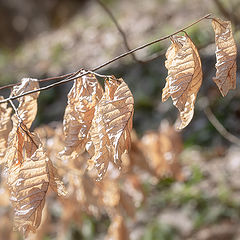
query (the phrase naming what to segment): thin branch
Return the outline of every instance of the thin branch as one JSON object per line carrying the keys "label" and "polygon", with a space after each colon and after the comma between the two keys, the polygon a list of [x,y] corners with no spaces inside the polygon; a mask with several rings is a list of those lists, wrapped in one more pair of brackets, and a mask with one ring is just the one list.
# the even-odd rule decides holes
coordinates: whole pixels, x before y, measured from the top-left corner
{"label": "thin branch", "polygon": [[[128,42],[127,37],[127,36],[124,31],[121,27],[117,20],[114,16],[110,9],[100,0],[96,0],[100,5],[106,12],[109,16],[115,25],[121,35],[123,39],[126,50],[130,51],[131,49]],[[158,58],[164,54],[160,52],[161,53],[156,53],[152,56],[148,57],[147,59],[143,60],[138,59],[134,53],[131,53],[131,55],[134,61],[135,61],[142,64],[143,63],[151,62],[152,61]]]}
{"label": "thin branch", "polygon": [[212,14],[208,14],[203,17],[199,19],[187,26],[171,34],[160,38],[140,46],[124,53],[100,65],[94,68],[93,69],[82,74],[79,74],[80,71],[75,72],[74,74],[70,74],[70,77],[67,78],[60,81],[41,88],[29,91],[24,93],[17,96],[10,97],[6,99],[0,101],[0,104],[5,102],[19,98],[23,96],[37,92],[46,90],[57,86],[74,80],[88,74],[89,73],[94,72],[118,60],[137,51],[138,51],[147,47],[154,44],[167,39],[181,32],[207,18]]}
{"label": "thin branch", "polygon": [[[131,51],[131,49],[128,42],[127,37],[124,31],[113,14],[109,8],[100,0],[96,0],[98,3],[104,10],[109,16],[115,25],[121,35],[123,39],[124,44],[127,50],[130,51]],[[141,61],[137,59],[137,58],[133,52],[131,55],[134,61],[142,63],[141,62]]]}
{"label": "thin branch", "polygon": [[215,4],[223,16],[227,19],[231,20],[231,21],[235,26],[239,25],[239,20],[238,15],[234,14],[236,13],[232,11],[230,11],[226,8],[222,2],[223,1],[218,0],[214,0]]}
{"label": "thin branch", "polygon": [[219,121],[213,113],[209,106],[207,106],[203,109],[206,116],[211,123],[220,134],[226,139],[230,142],[239,146],[240,146],[240,139],[237,137],[233,135],[224,128],[224,127]]}
{"label": "thin branch", "polygon": [[[73,76],[76,72],[71,72],[73,73],[70,73],[54,77],[47,78],[38,80],[40,82],[44,82],[48,81],[57,80],[63,79],[67,77]],[[13,87],[21,84],[21,82],[18,83],[12,84],[11,84],[4,86],[0,87],[0,91],[1,90],[8,88],[12,88]]]}

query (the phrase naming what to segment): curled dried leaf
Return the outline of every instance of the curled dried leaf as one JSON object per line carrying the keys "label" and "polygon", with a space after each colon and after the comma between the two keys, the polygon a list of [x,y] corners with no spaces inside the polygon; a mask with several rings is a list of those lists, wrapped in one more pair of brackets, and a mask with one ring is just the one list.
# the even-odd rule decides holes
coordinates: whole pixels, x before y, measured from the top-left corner
{"label": "curled dried leaf", "polygon": [[[8,147],[8,150],[5,157],[8,161],[8,179],[7,179],[11,196],[10,199],[14,209],[14,222],[15,228],[21,231],[27,236],[30,231],[35,232],[41,221],[42,210],[44,206],[46,193],[50,185],[60,194],[58,195],[64,195],[62,187],[63,185],[59,183],[58,178],[43,148],[39,138],[36,134],[32,133],[22,124],[17,128],[17,132]],[[56,186],[60,186],[58,190]]]}
{"label": "curled dried leaf", "polygon": [[[7,103],[5,103],[0,105],[0,164],[2,164],[7,147],[7,141],[9,133],[10,133],[12,124],[11,123],[11,115],[12,109],[7,107]],[[0,97],[0,101],[4,99],[1,95]]]}
{"label": "curled dried leaf", "polygon": [[127,240],[129,239],[129,235],[126,226],[125,226],[123,217],[120,215],[116,215],[112,220],[112,222],[108,230],[108,233],[105,239],[106,240]]}
{"label": "curled dried leaf", "polygon": [[[79,152],[83,151],[87,140],[87,136],[89,131],[94,114],[96,105],[102,97],[103,91],[94,74],[88,74],[75,80],[74,84],[68,95],[68,104],[65,111],[64,119],[63,123],[65,140],[65,148],[63,154],[68,155],[74,151]],[[86,71],[82,71],[80,74],[84,73]]]}
{"label": "curled dried leaf", "polygon": [[[106,172],[110,161],[114,162],[113,161],[113,157],[111,153],[111,144],[107,134],[103,120],[103,116],[101,113],[101,100],[99,104],[96,107],[95,113],[90,130],[91,141],[94,147],[94,153],[92,157],[91,155],[91,161],[98,172],[98,180],[102,179]],[[91,154],[92,151],[88,153]]]}
{"label": "curled dried leaf", "polygon": [[133,97],[126,83],[121,79],[117,79],[114,77],[106,79],[105,93],[97,106],[90,130],[90,136],[92,143],[94,147],[94,154],[91,159],[95,166],[98,172],[99,180],[103,177],[107,170],[110,160],[119,168],[121,168],[121,159],[122,155],[128,153],[130,146],[131,142],[130,137],[130,132],[132,128],[133,106],[134,102]]}
{"label": "curled dried leaf", "polygon": [[173,177],[178,180],[182,180],[182,175],[181,166],[179,160],[179,155],[182,150],[182,140],[179,134],[173,127],[168,124],[170,123],[163,121],[160,126],[159,132],[154,132],[154,131],[146,133],[143,137],[141,141],[143,145],[143,150],[144,154],[148,160],[150,166],[155,172],[157,177]]}
{"label": "curled dried leaf", "polygon": [[168,76],[166,80],[166,84],[163,90],[162,99],[163,102],[167,100],[171,96],[173,103],[178,109],[180,113],[181,124],[177,129],[181,129],[187,126],[190,122],[194,114],[194,104],[199,90],[202,82],[202,76],[201,61],[197,50],[190,38],[186,35],[187,36],[175,36],[171,39],[172,43],[168,49],[166,55],[167,59],[165,65],[168,70]]}
{"label": "curled dried leaf", "polygon": [[230,21],[224,21],[218,18],[213,18],[212,23],[213,28],[215,33],[216,51],[216,56],[217,62],[215,66],[217,70],[216,75],[213,79],[217,85],[222,95],[222,96],[226,96],[229,90],[236,88],[236,72],[237,68],[236,64],[237,50],[236,44],[232,34],[231,23]]}
{"label": "curled dried leaf", "polygon": [[[39,91],[35,93],[29,94],[25,96],[19,98],[18,114],[21,120],[25,126],[26,126],[29,130],[35,118],[37,113],[37,99],[39,95]],[[32,90],[38,89],[39,88],[39,84],[37,79],[25,78],[23,78],[20,85],[14,86],[12,93],[12,94],[16,96]]]}

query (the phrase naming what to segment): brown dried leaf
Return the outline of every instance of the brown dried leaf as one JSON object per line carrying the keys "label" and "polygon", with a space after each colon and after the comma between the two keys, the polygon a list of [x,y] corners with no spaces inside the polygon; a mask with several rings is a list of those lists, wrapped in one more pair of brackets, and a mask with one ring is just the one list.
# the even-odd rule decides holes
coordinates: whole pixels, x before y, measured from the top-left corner
{"label": "brown dried leaf", "polygon": [[[96,105],[102,97],[103,91],[94,74],[88,74],[75,80],[74,84],[68,95],[68,104],[65,111],[64,119],[63,123],[65,140],[65,148],[62,154],[67,155],[71,154],[74,151],[79,152],[83,151],[87,140],[87,136],[89,131],[94,114]],[[86,71],[82,71],[80,74],[84,73]]]}
{"label": "brown dried leaf", "polygon": [[117,167],[121,169],[121,158],[123,154],[128,152],[130,147],[131,142],[130,137],[130,132],[132,128],[133,106],[134,102],[133,97],[126,83],[121,79],[116,79],[114,76],[106,80],[105,92],[102,98],[99,103],[96,107],[94,118],[90,130],[90,135],[92,143],[94,147],[95,152],[91,159],[98,172],[98,178],[101,179],[106,172],[110,161],[114,162]]}
{"label": "brown dried leaf", "polygon": [[134,219],[135,215],[135,211],[136,209],[134,204],[133,199],[128,193],[123,191],[122,189],[120,192],[120,205],[123,210],[127,213],[127,215],[133,219]]}
{"label": "brown dried leaf", "polygon": [[113,77],[106,80],[106,86],[105,90],[107,95],[106,99],[101,102],[102,106],[102,113],[104,117],[104,122],[107,133],[113,147],[114,155],[114,163],[119,166],[121,165],[121,156],[126,150],[128,153],[131,145],[131,140],[130,133],[132,129],[132,122],[134,107],[134,99],[130,90],[125,82],[121,79],[117,79]]}
{"label": "brown dried leaf", "polygon": [[[37,113],[37,99],[39,95],[39,92],[36,92],[19,98],[18,114],[25,126],[26,126],[29,130],[35,118]],[[16,96],[29,91],[39,88],[39,84],[37,79],[25,78],[23,78],[20,85],[14,86],[12,93],[12,94]]]}
{"label": "brown dried leaf", "polygon": [[129,235],[126,226],[125,226],[123,217],[121,215],[117,215],[112,219],[111,223],[110,227],[109,227],[107,236],[106,236],[105,240],[127,240],[129,239]]}
{"label": "brown dried leaf", "polygon": [[103,205],[107,208],[114,208],[118,206],[119,205],[120,197],[120,191],[119,186],[117,182],[111,179],[104,179],[103,181],[98,184],[97,185],[97,186],[100,190],[101,198],[102,196],[102,201]]}
{"label": "brown dried leaf", "polygon": [[[94,146],[94,155],[91,157],[91,161],[94,165],[98,172],[98,180],[102,179],[106,172],[110,161],[113,161],[113,157],[111,153],[111,144],[106,131],[103,120],[103,117],[101,113],[101,104],[100,106],[101,100],[99,104],[99,105],[96,106],[95,113],[90,130],[90,132],[91,140]],[[91,154],[90,151],[89,154]]]}
{"label": "brown dried leaf", "polygon": [[[52,166],[49,162],[51,161],[47,157],[40,141],[37,135],[29,131],[22,125],[17,128],[18,132],[9,146],[5,157],[8,161],[8,183],[11,196],[10,199],[14,209],[14,222],[15,228],[21,231],[27,236],[30,231],[35,232],[41,221],[42,210],[44,206],[46,193],[48,189],[49,185],[57,185],[57,183],[53,184],[57,177],[52,176],[53,174]],[[57,192],[62,192],[61,189]],[[19,158],[20,155],[21,161]]]}
{"label": "brown dried leaf", "polygon": [[236,72],[237,68],[236,64],[237,50],[236,44],[232,34],[231,23],[230,21],[224,21],[218,18],[214,18],[212,21],[212,25],[215,33],[216,51],[216,56],[217,62],[215,66],[217,70],[216,75],[213,79],[217,85],[222,95],[222,96],[226,96],[229,90],[236,88]]}
{"label": "brown dried leaf", "polygon": [[182,180],[181,166],[178,159],[179,155],[182,150],[182,140],[180,136],[172,126],[170,126],[168,122],[162,122],[160,127],[159,132],[149,132],[144,135],[142,139],[143,148],[142,148],[145,155],[148,160],[150,165],[155,172],[158,177],[173,177],[178,180]]}
{"label": "brown dried leaf", "polygon": [[177,129],[182,129],[188,125],[192,118],[194,113],[194,105],[198,91],[199,91],[202,81],[202,76],[201,61],[197,50],[190,38],[186,35],[187,36],[175,36],[171,39],[172,43],[168,49],[166,55],[167,59],[165,65],[168,70],[168,76],[166,80],[166,84],[163,90],[162,99],[163,102],[167,100],[171,96],[174,104],[180,112],[181,124]]}
{"label": "brown dried leaf", "polygon": [[[0,164],[4,163],[3,162],[3,161],[7,146],[7,141],[9,133],[10,133],[12,124],[11,123],[11,118],[10,120],[12,110],[11,108],[7,108],[7,103],[4,103],[0,105]],[[4,99],[1,95],[0,97],[0,101]]]}

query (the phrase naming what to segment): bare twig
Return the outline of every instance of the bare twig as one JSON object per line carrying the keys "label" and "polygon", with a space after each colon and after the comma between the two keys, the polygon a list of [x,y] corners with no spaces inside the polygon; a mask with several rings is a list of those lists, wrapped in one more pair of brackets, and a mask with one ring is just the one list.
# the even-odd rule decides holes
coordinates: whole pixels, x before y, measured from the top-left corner
{"label": "bare twig", "polygon": [[[72,72],[72,73],[65,74],[60,76],[53,77],[37,80],[40,82],[44,82],[48,81],[57,80],[63,79],[67,77],[71,77],[70,76],[72,77],[75,73],[76,75],[76,72]],[[4,86],[0,87],[0,91],[1,90],[8,88],[12,88],[13,87],[21,84],[21,82],[15,84],[11,84]]]}
{"label": "bare twig", "polygon": [[[99,4],[109,16],[115,25],[121,35],[123,39],[124,44],[127,50],[130,51],[131,49],[128,42],[127,37],[124,31],[113,14],[109,8],[100,0],[96,0]],[[140,62],[141,64],[141,61],[137,59],[137,58],[133,52],[131,55],[134,61]]]}
{"label": "bare twig", "polygon": [[74,73],[67,74],[68,76],[67,78],[60,81],[41,88],[29,91],[16,96],[10,97],[6,99],[0,101],[0,104],[8,101],[11,100],[17,99],[23,96],[37,92],[46,90],[68,82],[72,81],[89,73],[94,72],[118,60],[137,51],[138,51],[147,47],[154,44],[167,39],[181,32],[207,18],[212,14],[208,14],[203,17],[199,19],[187,26],[173,33],[155,40],[140,46],[124,53],[100,65],[94,68],[93,69],[82,74],[79,74],[80,70]]}
{"label": "bare twig", "polygon": [[235,14],[235,12],[231,11],[230,11],[226,8],[222,2],[223,1],[218,0],[214,0],[215,3],[217,7],[222,14],[225,18],[231,20],[231,22],[235,25],[239,25],[240,18],[239,20],[238,15]]}
{"label": "bare twig", "polygon": [[206,116],[211,123],[220,134],[226,139],[230,142],[239,146],[240,146],[240,139],[237,137],[233,135],[224,128],[224,127],[219,121],[213,113],[209,106],[207,106],[204,108],[204,112]]}
{"label": "bare twig", "polygon": [[[123,39],[126,50],[130,51],[131,49],[128,42],[126,33],[124,31],[121,27],[117,20],[114,16],[110,9],[100,0],[96,0],[106,12],[109,16],[115,25],[121,35]],[[142,60],[138,59],[134,53],[131,53],[131,55],[134,61],[141,63],[146,63],[154,60],[160,57],[163,53],[159,52],[161,53],[155,53],[152,57],[151,55],[148,59]]]}

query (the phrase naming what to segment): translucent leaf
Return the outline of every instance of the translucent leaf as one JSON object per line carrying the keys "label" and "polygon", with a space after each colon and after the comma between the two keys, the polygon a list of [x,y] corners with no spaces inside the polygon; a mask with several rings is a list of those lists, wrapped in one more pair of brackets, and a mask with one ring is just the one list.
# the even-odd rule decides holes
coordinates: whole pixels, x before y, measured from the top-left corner
{"label": "translucent leaf", "polygon": [[[65,148],[63,154],[68,155],[75,151],[79,152],[83,151],[87,140],[87,136],[89,131],[94,114],[96,105],[102,97],[103,91],[96,78],[94,74],[89,74],[76,79],[73,86],[68,95],[68,104],[65,111],[64,119],[63,123],[65,140]],[[83,70],[80,74],[84,73]]]}
{"label": "translucent leaf", "polygon": [[125,222],[122,216],[121,215],[117,215],[112,219],[111,224],[109,227],[107,236],[106,236],[105,240],[128,240],[129,238],[128,232],[124,222]]}
{"label": "translucent leaf", "polygon": [[29,131],[24,125],[20,125],[17,129],[17,133],[9,144],[7,152],[5,156],[7,160],[8,170],[8,179],[7,179],[11,196],[10,199],[14,209],[14,222],[15,228],[21,231],[26,235],[28,235],[29,231],[35,231],[40,224],[41,220],[42,210],[44,206],[46,193],[50,184],[60,195],[64,195],[62,188],[57,189],[56,186],[64,186],[57,182],[58,178],[47,156],[37,135]]}
{"label": "translucent leaf", "polygon": [[[19,100],[18,113],[19,116],[27,128],[30,129],[31,125],[35,118],[37,113],[37,99],[39,95],[39,91],[22,97],[17,100]],[[14,86],[12,93],[12,94],[16,96],[29,91],[39,88],[39,84],[37,79],[25,78],[23,78],[20,85]]]}
{"label": "translucent leaf", "polygon": [[162,95],[162,101],[165,101],[171,96],[173,103],[178,109],[180,113],[181,125],[177,128],[181,129],[187,126],[191,120],[193,116],[194,112],[194,105],[196,98],[198,92],[202,82],[202,73],[200,57],[196,48],[189,37],[187,36],[175,36],[171,39],[172,43],[168,49],[166,55],[167,59],[165,65],[168,70],[168,76],[166,80],[166,84]]}
{"label": "translucent leaf", "polygon": [[143,146],[143,151],[151,167],[159,178],[164,177],[176,178],[178,180],[182,180],[182,175],[181,166],[179,160],[179,155],[182,150],[182,141],[181,137],[177,131],[167,122],[163,121],[160,126],[159,132],[154,131],[150,132],[144,134],[141,141]]}
{"label": "translucent leaf", "polygon": [[121,164],[121,156],[125,150],[129,151],[131,143],[130,132],[132,129],[132,122],[134,107],[134,100],[132,94],[127,85],[122,79],[117,79],[113,77],[106,80],[106,85],[105,89],[106,93],[106,101],[103,97],[102,106],[102,113],[104,117],[104,122],[109,139],[112,143],[114,154],[114,163],[120,166]]}
{"label": "translucent leaf", "polygon": [[212,21],[212,25],[215,33],[216,51],[216,56],[217,62],[215,66],[217,70],[216,75],[213,79],[217,85],[222,95],[226,96],[229,90],[236,88],[236,72],[237,68],[236,65],[237,49],[235,41],[233,37],[231,26],[231,21],[224,21],[218,18],[214,18]]}
{"label": "translucent leaf", "polygon": [[[10,133],[12,124],[11,123],[11,115],[12,109],[7,107],[7,103],[4,103],[0,105],[0,164],[4,163],[3,162],[3,161],[7,146],[7,141],[9,133]],[[4,99],[1,95],[0,97],[0,101]]]}
{"label": "translucent leaf", "polygon": [[130,132],[132,128],[133,106],[134,102],[133,97],[128,87],[125,82],[121,79],[117,79],[113,77],[106,79],[105,92],[102,98],[97,106],[90,130],[90,136],[92,143],[94,147],[94,154],[91,159],[95,166],[98,171],[98,176],[100,180],[106,172],[110,161],[114,162],[117,167],[121,169],[121,158],[123,154],[129,151],[131,141],[130,138]]}
{"label": "translucent leaf", "polygon": [[110,161],[113,161],[113,157],[111,151],[111,144],[106,131],[103,119],[103,115],[101,113],[101,100],[99,104],[99,105],[96,106],[95,113],[90,130],[90,134],[92,143],[94,146],[94,155],[90,158],[98,172],[98,178],[100,181],[105,174],[107,170]]}

